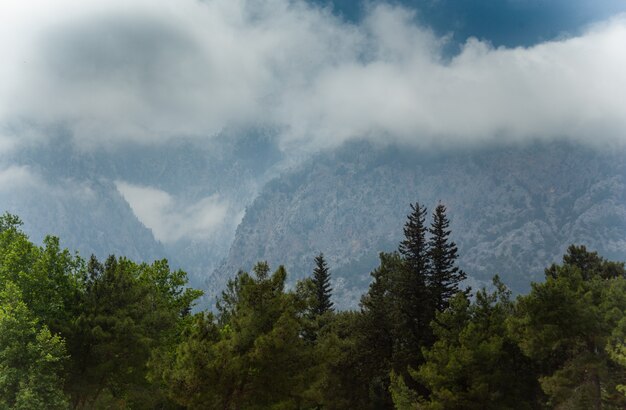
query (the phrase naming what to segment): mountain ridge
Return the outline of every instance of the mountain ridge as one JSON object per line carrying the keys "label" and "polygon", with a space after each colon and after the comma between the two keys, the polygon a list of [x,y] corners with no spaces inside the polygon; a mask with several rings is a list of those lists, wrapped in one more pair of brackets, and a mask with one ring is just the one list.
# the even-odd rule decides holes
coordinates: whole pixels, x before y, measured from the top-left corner
{"label": "mountain ridge", "polygon": [[[378,252],[396,249],[410,203],[418,201],[427,205],[431,212],[439,201],[446,204],[451,221],[452,237],[459,244],[461,265],[473,279],[470,283],[479,286],[498,273],[516,293],[527,292],[531,281],[542,281],[543,267],[558,260],[570,243],[581,243],[619,260],[626,257],[626,171],[622,149],[606,150],[560,141],[444,151],[422,151],[399,146],[380,147],[364,142],[348,144],[337,151],[318,155],[298,170],[283,175],[269,182],[250,206],[238,228],[228,256],[211,275],[208,288],[217,289],[239,269],[248,270],[257,260],[267,260],[273,265],[284,264],[295,279],[309,275],[315,252],[324,251],[333,272],[339,300],[349,300],[346,306],[355,307],[359,296],[365,289]],[[346,269],[349,264],[358,267],[360,271]]]}

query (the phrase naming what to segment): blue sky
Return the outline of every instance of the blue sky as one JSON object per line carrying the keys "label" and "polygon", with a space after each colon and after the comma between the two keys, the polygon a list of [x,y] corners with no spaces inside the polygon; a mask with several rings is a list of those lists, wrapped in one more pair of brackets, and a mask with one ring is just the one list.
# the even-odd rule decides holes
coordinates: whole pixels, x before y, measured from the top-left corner
{"label": "blue sky", "polygon": [[[396,0],[391,0],[386,3],[397,4],[416,10],[418,21],[431,27],[439,35],[452,33],[455,43],[463,43],[469,36],[490,41],[495,46],[528,46],[565,35],[578,35],[589,24],[603,20],[618,13],[626,11],[626,1],[622,0]],[[366,8],[377,2],[353,0],[311,0],[312,3],[330,6],[336,14],[352,22],[358,22],[366,13]]]}

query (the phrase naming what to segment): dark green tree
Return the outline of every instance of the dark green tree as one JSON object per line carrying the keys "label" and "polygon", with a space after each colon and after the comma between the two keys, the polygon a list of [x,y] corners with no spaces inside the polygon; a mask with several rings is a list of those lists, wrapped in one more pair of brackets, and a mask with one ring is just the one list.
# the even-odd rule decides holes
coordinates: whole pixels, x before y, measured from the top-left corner
{"label": "dark green tree", "polygon": [[423,361],[422,348],[429,346],[432,342],[432,332],[430,324],[434,317],[434,311],[428,289],[428,273],[430,269],[429,250],[426,238],[427,228],[425,224],[426,208],[417,203],[411,205],[412,212],[407,216],[407,221],[404,226],[404,240],[399,244],[400,263],[394,263],[390,277],[390,318],[393,328],[393,348],[392,369],[400,376],[405,378],[410,387],[424,393],[423,387],[416,384],[408,377],[409,368],[416,369]]}
{"label": "dark green tree", "polygon": [[376,402],[370,395],[369,375],[364,364],[368,362],[366,356],[371,345],[362,338],[361,327],[362,316],[360,312],[352,311],[340,311],[331,315],[328,322],[319,332],[314,347],[314,365],[312,381],[309,385],[308,392],[311,401],[317,404],[317,408],[330,409],[362,409],[381,408],[375,406]]}
{"label": "dark green tree", "polygon": [[119,403],[134,385],[142,386],[145,376],[145,365],[148,360],[153,341],[151,329],[147,327],[145,319],[149,317],[151,307],[148,301],[148,290],[140,284],[137,278],[137,265],[126,259],[110,256],[104,265],[100,264],[95,257],[91,258],[88,265],[88,276],[83,303],[83,311],[76,320],[77,330],[75,337],[70,338],[69,346],[74,365],[68,385],[72,395],[74,406],[80,408],[95,406],[103,400],[112,400]]}
{"label": "dark green tree", "polygon": [[171,271],[166,261],[156,261],[151,265],[135,263],[125,258],[109,257],[103,266],[93,255],[88,264],[84,293],[81,303],[81,312],[75,320],[75,332],[68,336],[68,345],[72,358],[72,367],[67,387],[71,394],[75,408],[106,407],[117,407],[124,403],[134,406],[155,407],[155,403],[146,400],[158,400],[158,390],[147,381],[147,365],[157,352],[159,356],[165,355],[169,346],[177,342],[176,332],[180,331],[179,324],[200,292],[184,288],[187,276],[181,271]]}
{"label": "dark green tree", "polygon": [[368,390],[368,398],[371,408],[384,409],[394,408],[389,391],[389,374],[392,368],[396,327],[393,322],[393,303],[391,287],[398,270],[403,268],[403,261],[397,253],[380,253],[380,266],[371,273],[373,279],[368,291],[361,299],[361,316],[357,338],[361,355],[360,371],[366,375]]}
{"label": "dark green tree", "polygon": [[426,275],[430,266],[428,244],[426,238],[427,229],[425,225],[425,219],[427,212],[426,208],[417,202],[414,204],[410,204],[411,210],[403,229],[404,237],[399,246],[399,252],[408,265],[415,284],[419,284],[424,289],[426,285]]}
{"label": "dark green tree", "polygon": [[167,381],[169,394],[178,403],[190,409],[259,409],[276,408],[287,409],[306,408],[312,404],[307,397],[306,388],[311,379],[311,346],[306,344],[301,336],[302,320],[306,306],[294,293],[285,291],[286,270],[281,266],[271,275],[266,261],[255,266],[253,275],[241,271],[225,293],[227,301],[222,300],[220,312],[224,317],[218,320],[210,314],[193,316],[171,360],[161,367],[161,378]]}
{"label": "dark green tree", "polygon": [[[599,277],[604,279],[608,279],[620,277],[626,277],[626,271],[624,262],[619,262],[609,261],[600,256],[595,251],[591,252],[583,245],[570,245],[566,253],[563,257],[563,266],[571,266],[576,267],[579,269],[584,280],[588,280],[594,277]],[[563,267],[557,264],[552,264],[545,272],[546,277],[556,278]]]}
{"label": "dark green tree", "polygon": [[511,322],[512,332],[524,353],[535,361],[540,371],[540,384],[548,399],[548,405],[555,408],[581,409],[626,408],[625,398],[617,389],[624,379],[624,373],[611,356],[613,343],[612,336],[624,317],[626,310],[626,279],[624,275],[624,265],[606,261],[581,247],[569,247],[561,265],[554,265],[546,270],[546,280],[542,283],[533,283],[531,293],[518,298],[516,314]]}
{"label": "dark green tree", "polygon": [[449,220],[446,214],[446,207],[440,203],[436,208],[433,214],[433,220],[429,230],[430,236],[428,248],[428,256],[430,260],[427,283],[433,306],[436,310],[443,311],[448,307],[450,299],[459,291],[459,283],[466,279],[466,274],[455,265],[458,257],[458,250],[456,245],[450,238]]}
{"label": "dark green tree", "polygon": [[510,292],[495,276],[494,281],[495,292],[490,293],[483,289],[476,294],[475,300],[472,304],[464,293],[457,293],[450,301],[449,307],[444,311],[437,311],[437,320],[431,322],[437,339],[431,348],[425,350],[426,361],[413,376],[418,378],[427,385],[430,391],[429,397],[414,402],[420,402],[420,409],[527,409],[538,408],[539,404],[540,391],[531,360],[527,358],[507,332],[507,321],[513,312],[514,304],[510,299]]}
{"label": "dark green tree", "polygon": [[400,327],[397,332],[397,338],[400,344],[400,350],[407,349],[413,350],[419,355],[420,348],[429,338],[429,324],[433,315],[429,300],[427,276],[430,269],[429,250],[426,235],[425,216],[427,212],[426,208],[416,203],[411,205],[412,212],[408,216],[404,228],[405,239],[399,244],[399,253],[402,258],[403,264],[396,264],[390,276],[391,282],[389,287],[394,306],[395,324]]}
{"label": "dark green tree", "polygon": [[315,262],[316,266],[313,272],[312,280],[315,288],[315,297],[314,304],[312,307],[312,312],[314,316],[320,316],[333,310],[333,303],[331,300],[332,289],[330,283],[330,273],[326,262],[323,253],[321,253],[315,257]]}

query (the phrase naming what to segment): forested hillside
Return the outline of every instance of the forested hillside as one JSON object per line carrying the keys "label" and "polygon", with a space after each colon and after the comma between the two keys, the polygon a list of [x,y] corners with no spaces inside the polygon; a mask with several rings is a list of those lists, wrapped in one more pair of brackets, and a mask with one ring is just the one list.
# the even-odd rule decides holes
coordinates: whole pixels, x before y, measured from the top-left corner
{"label": "forested hillside", "polygon": [[290,290],[286,286],[289,274],[282,265],[273,272],[267,262],[255,263],[252,274],[242,271],[228,281],[214,310],[192,314],[190,309],[202,292],[185,287],[186,273],[170,269],[166,260],[138,264],[124,257],[110,256],[103,262],[92,256],[88,260],[59,247],[59,239],[47,236],[42,247],[34,245],[22,231],[20,218],[7,213],[0,218],[0,408],[33,409],[356,409],[622,409],[626,404],[626,271],[623,262],[611,262],[582,246],[569,246],[561,263],[547,267],[543,281],[533,284],[529,293],[515,298],[496,275],[492,289],[461,290],[465,275],[450,227],[448,211],[442,203],[430,211],[417,202],[408,209],[397,251],[380,254],[379,266],[371,272],[369,290],[362,296],[359,310],[338,310],[331,283],[333,268],[321,253],[314,258],[315,269]]}

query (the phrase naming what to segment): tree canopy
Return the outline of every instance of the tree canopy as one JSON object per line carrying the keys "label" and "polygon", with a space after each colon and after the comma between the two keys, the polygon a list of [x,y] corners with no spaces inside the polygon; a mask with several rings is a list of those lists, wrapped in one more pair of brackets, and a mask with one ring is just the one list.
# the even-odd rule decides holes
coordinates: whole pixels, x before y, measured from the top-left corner
{"label": "tree canopy", "polygon": [[193,311],[193,303],[203,292],[186,287],[186,272],[171,269],[167,259],[142,264],[114,254],[102,261],[92,255],[88,260],[61,248],[59,238],[48,236],[37,246],[22,232],[19,218],[8,213],[0,217],[0,409],[355,409],[626,409],[626,270],[623,262],[609,261],[582,246],[570,246],[561,263],[546,267],[544,282],[533,283],[530,293],[514,297],[496,275],[491,286],[471,294],[461,288],[465,275],[457,264],[458,255],[444,205],[436,206],[430,228],[426,227],[426,208],[416,203],[408,216],[403,239],[396,252],[382,253],[357,311],[338,311],[333,308],[330,270],[322,253],[317,256],[312,274],[291,285],[283,265],[274,270],[264,260],[232,277],[211,311]]}

